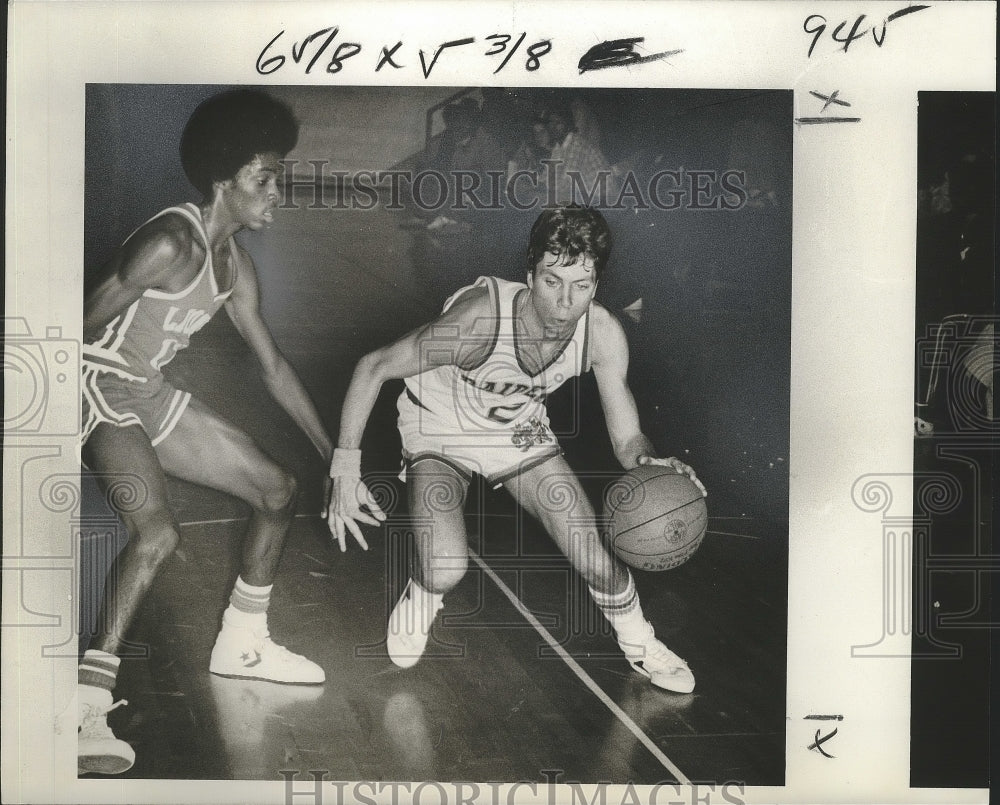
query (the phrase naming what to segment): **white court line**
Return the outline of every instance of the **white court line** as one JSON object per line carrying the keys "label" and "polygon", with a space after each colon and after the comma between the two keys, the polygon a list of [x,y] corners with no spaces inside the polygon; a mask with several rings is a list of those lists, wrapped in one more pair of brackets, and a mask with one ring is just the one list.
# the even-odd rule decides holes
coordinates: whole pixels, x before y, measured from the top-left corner
{"label": "white court line", "polygon": [[681,784],[690,785],[690,781],[679,769],[642,730],[603,690],[551,635],[510,589],[480,557],[470,547],[469,555],[475,562],[494,582],[515,607],[578,677],[660,762],[662,766],[672,773]]}
{"label": "white court line", "polygon": [[757,536],[732,532],[721,531],[714,529],[708,529],[705,534],[731,536],[755,540],[759,540],[762,538]]}
{"label": "white court line", "polygon": [[[249,517],[235,517],[231,518],[227,518],[204,520],[189,521],[177,523],[179,527],[184,527],[201,525],[222,524],[241,522],[249,521]],[[312,518],[317,517],[320,515],[308,514],[297,514],[294,519],[307,518]]]}
{"label": "white court line", "polygon": [[[234,517],[229,518],[189,521],[179,523],[180,527],[198,526],[202,525],[223,524],[248,521],[249,517]],[[758,540],[762,538],[753,535],[722,531],[712,529],[708,529],[706,533],[709,534],[740,537],[749,539]],[[310,514],[296,514],[295,519],[311,518],[322,517],[322,515]]]}

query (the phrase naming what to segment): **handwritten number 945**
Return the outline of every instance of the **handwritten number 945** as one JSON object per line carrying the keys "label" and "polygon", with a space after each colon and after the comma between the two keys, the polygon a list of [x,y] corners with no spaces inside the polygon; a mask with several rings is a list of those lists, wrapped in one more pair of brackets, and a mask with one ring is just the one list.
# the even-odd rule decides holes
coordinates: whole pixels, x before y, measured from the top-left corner
{"label": "handwritten number 945", "polygon": [[[912,5],[890,14],[886,18],[881,24],[862,30],[862,24],[867,16],[863,14],[855,19],[848,32],[844,34],[849,24],[848,20],[841,22],[834,27],[831,33],[831,37],[834,41],[843,45],[842,51],[847,52],[852,42],[866,37],[870,33],[875,44],[881,48],[885,41],[888,24],[898,18],[927,9],[928,5]],[[812,34],[813,38],[808,50],[807,58],[811,56],[816,46],[828,28],[828,20],[820,14],[813,14],[806,18],[802,28],[808,34]]]}
{"label": "handwritten number 945", "polygon": [[[496,34],[485,37],[489,40],[493,40],[491,47],[484,53],[488,56],[499,55],[507,51],[499,66],[494,70],[494,74],[499,73],[508,63],[526,38],[526,33],[522,33],[512,47],[507,49],[514,36],[507,34]],[[529,46],[526,51],[528,57],[525,64],[525,69],[532,72],[540,68],[540,58],[550,52],[552,48],[551,41],[547,40],[541,40]]]}

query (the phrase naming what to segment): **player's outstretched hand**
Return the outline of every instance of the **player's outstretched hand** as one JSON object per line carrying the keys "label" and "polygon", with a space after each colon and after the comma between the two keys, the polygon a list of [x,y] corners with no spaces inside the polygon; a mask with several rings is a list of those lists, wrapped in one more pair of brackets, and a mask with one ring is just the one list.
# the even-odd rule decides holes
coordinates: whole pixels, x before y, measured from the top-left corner
{"label": "player's outstretched hand", "polygon": [[331,463],[330,481],[327,485],[326,503],[324,513],[331,533],[337,541],[342,552],[346,552],[346,532],[350,531],[359,545],[366,551],[369,547],[358,524],[376,525],[385,520],[386,516],[360,477],[360,451],[337,448]]}
{"label": "player's outstretched hand", "polygon": [[653,465],[669,467],[673,469],[680,474],[687,475],[703,494],[707,498],[707,491],[705,487],[698,478],[693,468],[678,459],[674,457],[663,459],[650,456],[643,456],[638,459],[638,465]]}
{"label": "player's outstretched hand", "polygon": [[330,487],[330,493],[326,510],[326,517],[331,533],[337,541],[342,552],[346,551],[346,532],[350,531],[359,545],[366,551],[369,547],[358,524],[379,525],[386,517],[363,481],[359,478],[346,476],[333,478]]}

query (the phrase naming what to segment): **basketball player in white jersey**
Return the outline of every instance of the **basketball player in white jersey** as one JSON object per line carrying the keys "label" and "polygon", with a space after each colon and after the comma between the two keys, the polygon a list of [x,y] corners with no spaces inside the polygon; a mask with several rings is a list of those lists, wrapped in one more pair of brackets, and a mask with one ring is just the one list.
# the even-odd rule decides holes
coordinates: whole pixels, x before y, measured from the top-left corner
{"label": "basketball player in white jersey", "polygon": [[115,706],[111,693],[121,659],[115,655],[160,567],[178,545],[178,527],[167,501],[165,474],[226,492],[247,501],[252,508],[239,573],[207,668],[216,675],[298,684],[320,684],[326,679],[321,667],[270,640],[266,615],[273,580],[296,501],[296,479],[262,452],[247,435],[196,399],[167,383],[160,370],[222,306],[257,357],[266,387],[327,460],[333,445],[299,378],[278,349],[260,314],[254,263],[232,236],[241,229],[260,230],[269,223],[278,200],[279,161],[296,143],[299,127],[287,106],[259,91],[239,90],[212,97],[195,109],[181,140],[181,157],[186,174],[204,197],[201,203],[168,208],[135,230],[85,294],[83,365],[83,460],[106,487],[117,481],[136,484],[135,500],[118,510],[130,537],[113,568],[114,594],[105,596],[99,622],[100,631],[81,661],[79,673],[79,771],[112,774],[127,770],[135,760],[131,746],[112,735],[105,714]]}
{"label": "basketball player in white jersey", "polygon": [[366,548],[358,523],[376,524],[385,518],[360,477],[360,439],[382,383],[393,378],[406,379],[398,406],[410,515],[429,527],[416,529],[416,570],[390,617],[386,646],[393,662],[402,667],[413,666],[423,654],[433,621],[446,595],[466,573],[468,558],[463,506],[472,474],[479,473],[495,487],[504,486],[529,513],[536,517],[589,585],[592,596],[612,625],[629,663],[663,689],[685,693],[694,690],[694,677],[686,663],[657,640],[642,612],[631,573],[605,549],[590,501],[560,451],[545,410],[545,397],[571,377],[593,369],[616,457],[624,468],[656,462],[686,474],[704,490],[691,468],[674,458],[661,460],[640,427],[636,406],[626,382],[628,348],[622,326],[593,298],[610,250],[610,233],[602,216],[592,209],[573,206],[543,211],[530,233],[527,285],[486,277],[459,291],[446,302],[443,313],[433,322],[364,357],[357,366],[344,403],[338,443],[331,465],[333,489],[327,514],[330,528],[344,551],[347,530]]}

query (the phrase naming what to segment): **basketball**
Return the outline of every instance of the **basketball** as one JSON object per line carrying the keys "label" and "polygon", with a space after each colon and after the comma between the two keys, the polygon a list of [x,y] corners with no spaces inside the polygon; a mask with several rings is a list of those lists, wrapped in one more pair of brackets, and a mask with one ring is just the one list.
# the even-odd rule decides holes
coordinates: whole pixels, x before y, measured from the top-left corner
{"label": "basketball", "polygon": [[699,547],[707,530],[708,519],[706,502],[701,492],[689,478],[666,466],[643,465],[630,470],[609,488],[605,497],[605,513],[612,547],[619,558],[631,567],[643,570],[660,571],[677,567],[687,561]]}

